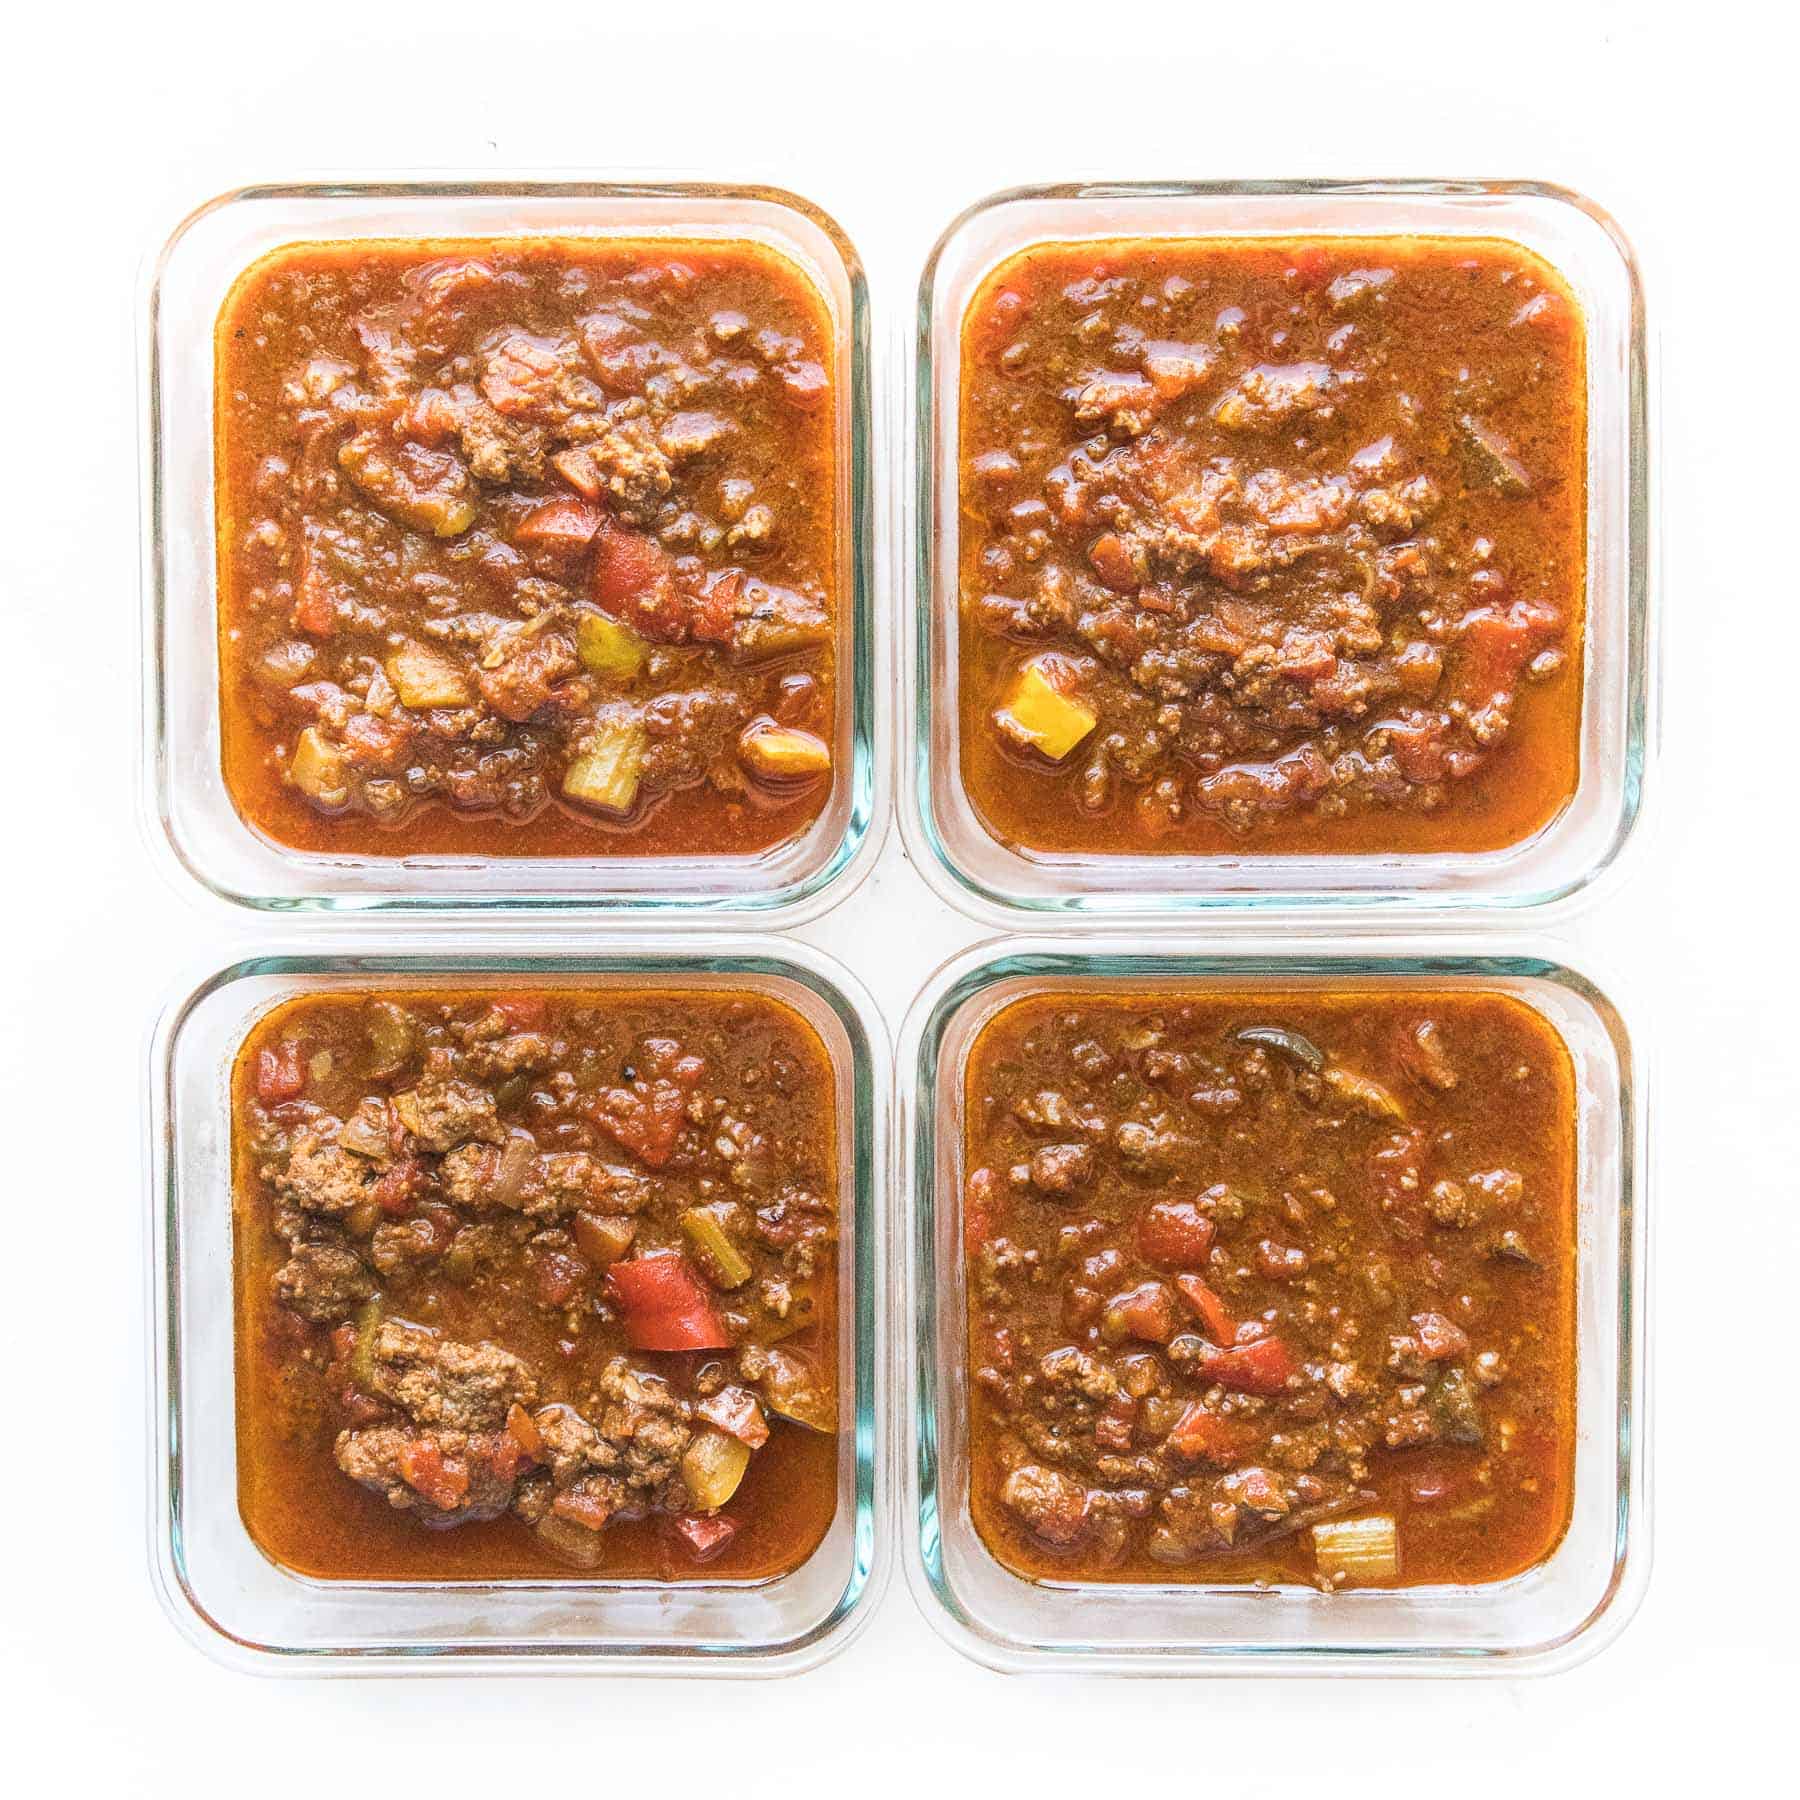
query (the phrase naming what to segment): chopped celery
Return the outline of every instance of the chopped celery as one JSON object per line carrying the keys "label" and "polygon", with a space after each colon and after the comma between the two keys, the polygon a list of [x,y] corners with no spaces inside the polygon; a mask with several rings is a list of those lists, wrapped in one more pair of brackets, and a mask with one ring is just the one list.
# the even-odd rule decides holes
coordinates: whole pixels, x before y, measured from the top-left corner
{"label": "chopped celery", "polygon": [[1375,1514],[1365,1518],[1324,1522],[1312,1526],[1316,1567],[1321,1575],[1361,1584],[1393,1581],[1398,1573],[1397,1529],[1394,1517]]}
{"label": "chopped celery", "polygon": [[728,1235],[717,1208],[697,1205],[686,1210],[680,1216],[681,1229],[704,1268],[718,1286],[733,1290],[751,1277],[753,1268]]}
{"label": "chopped celery", "polygon": [[404,705],[412,709],[457,708],[470,704],[470,689],[462,671],[449,659],[426,647],[410,643],[391,653],[385,664],[387,674]]}
{"label": "chopped celery", "polygon": [[1063,760],[1094,728],[1098,715],[1064,693],[1053,681],[1044,658],[1026,663],[1005,704],[994,716],[1005,735],[1055,761]]}
{"label": "chopped celery", "polygon": [[578,656],[589,673],[630,680],[641,671],[648,653],[647,641],[628,625],[601,613],[586,613],[578,620],[576,637]]}
{"label": "chopped celery", "polygon": [[831,766],[831,749],[822,738],[808,731],[780,726],[767,719],[757,719],[745,728],[739,739],[738,758],[752,774],[764,780],[783,781],[804,779],[828,772]]}
{"label": "chopped celery", "polygon": [[342,806],[348,802],[347,758],[343,750],[329,742],[315,726],[301,730],[289,761],[289,778],[302,793],[326,806]]}
{"label": "chopped celery", "polygon": [[634,718],[619,718],[600,721],[585,750],[567,766],[562,784],[565,796],[582,804],[621,815],[629,812],[636,801],[646,744],[644,725]]}
{"label": "chopped celery", "polygon": [[713,1428],[698,1433],[691,1441],[681,1459],[681,1474],[695,1509],[699,1511],[716,1511],[730,1500],[740,1483],[750,1460],[751,1451],[745,1444]]}

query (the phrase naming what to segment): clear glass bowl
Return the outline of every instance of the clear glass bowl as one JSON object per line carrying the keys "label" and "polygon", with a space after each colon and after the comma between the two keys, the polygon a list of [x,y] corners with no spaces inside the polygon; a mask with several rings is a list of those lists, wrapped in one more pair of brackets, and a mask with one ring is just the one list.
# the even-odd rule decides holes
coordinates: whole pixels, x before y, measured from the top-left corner
{"label": "clear glass bowl", "polygon": [[[1413,914],[1549,904],[1581,892],[1613,862],[1636,821],[1652,742],[1649,444],[1643,299],[1632,251],[1615,224],[1591,202],[1564,190],[1530,184],[1417,182],[1168,183],[1031,187],[997,194],[966,211],[939,239],[920,281],[912,387],[916,400],[910,530],[913,563],[900,651],[905,688],[901,822],[914,861],[943,897],[986,922],[1017,924],[1020,916],[1173,919],[1197,909],[1389,908]],[[991,835],[962,789],[958,703],[958,421],[961,322],[981,282],[998,263],[1035,242],[1127,237],[1386,235],[1503,237],[1527,246],[1559,269],[1583,305],[1588,333],[1588,586],[1579,787],[1565,811],[1524,842],[1482,854],[1149,856],[1047,854],[1014,849]]]}
{"label": "clear glass bowl", "polygon": [[[1624,1021],[1606,994],[1584,977],[1535,950],[1356,949],[1323,941],[1310,948],[1248,946],[1228,954],[1022,938],[974,947],[935,974],[907,1017],[898,1048],[902,1206],[911,1343],[902,1413],[912,1434],[900,1451],[904,1556],[915,1597],[940,1635],[971,1658],[998,1669],[1147,1674],[1332,1673],[1521,1675],[1562,1669],[1594,1652],[1627,1624],[1648,1577],[1644,1337],[1646,1094]],[[1329,1594],[1293,1586],[1035,1583],[1008,1571],[987,1549],[970,1519],[965,1294],[962,1247],[962,1081],[968,1049],[983,1024],[1003,1006],[1032,991],[1088,987],[1136,991],[1263,983],[1333,990],[1465,987],[1516,994],[1555,1025],[1575,1062],[1578,1112],[1577,1433],[1573,1517],[1567,1535],[1545,1563],[1502,1583]]]}
{"label": "clear glass bowl", "polygon": [[[168,1008],[157,1032],[150,1075],[154,1212],[153,1441],[157,1447],[152,1513],[153,1567],[163,1601],[180,1628],[204,1650],[234,1667],[289,1673],[421,1673],[513,1669],[631,1672],[673,1668],[732,1675],[782,1674],[808,1668],[843,1649],[864,1625],[886,1581],[888,1546],[883,1209],[890,1075],[885,1029],[867,991],[830,958],[797,943],[766,950],[741,940],[690,939],[574,954],[524,950],[460,956],[427,944],[344,956],[309,952],[265,955],[220,969]],[[339,1582],[306,1579],[272,1562],[252,1541],[238,1512],[234,1383],[229,1084],[236,1051],[258,1016],[297,994],[349,989],[455,986],[660,986],[767,993],[799,1011],[821,1035],[835,1072],[840,1133],[840,1392],[854,1396],[838,1453],[838,1508],[823,1543],[791,1573],[765,1582],[496,1581],[491,1583]]]}
{"label": "clear glass bowl", "polygon": [[[776,189],[683,183],[540,181],[322,184],[244,188],[206,204],[175,229],[147,274],[141,355],[145,376],[144,734],[148,808],[178,865],[216,894],[249,907],[288,910],[583,908],[680,924],[735,913],[786,925],[814,915],[849,891],[874,857],[886,819],[884,727],[875,707],[887,659],[874,627],[875,602],[869,303],[861,261],[836,223],[808,202]],[[294,241],[455,237],[697,237],[759,242],[790,258],[818,285],[836,324],[835,388],[839,519],[837,780],[828,807],[806,832],[757,856],[560,858],[309,854],[279,845],[245,823],[221,772],[213,467],[213,325],[234,279],[262,255]]]}

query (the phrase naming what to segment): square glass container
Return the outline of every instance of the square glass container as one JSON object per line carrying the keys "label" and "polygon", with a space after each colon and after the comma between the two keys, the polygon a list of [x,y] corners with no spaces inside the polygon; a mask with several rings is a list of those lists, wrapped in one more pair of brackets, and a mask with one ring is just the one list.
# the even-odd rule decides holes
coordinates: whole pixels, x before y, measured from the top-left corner
{"label": "square glass container", "polygon": [[[247,187],[205,204],[177,227],[147,270],[141,317],[144,390],[144,750],[148,808],[177,864],[217,895],[254,908],[289,910],[581,908],[675,925],[735,914],[787,925],[816,914],[853,887],[877,850],[887,811],[876,699],[886,659],[874,629],[874,530],[868,293],[859,257],[835,222],[808,202],[774,188],[689,183],[550,181],[337,183]],[[305,853],[275,842],[244,820],[225,785],[221,765],[214,494],[214,323],[238,275],[267,253],[294,242],[408,238],[711,239],[757,243],[783,255],[813,281],[833,317],[838,540],[836,777],[829,805],[806,831],[757,855],[527,857]]]}
{"label": "square glass container", "polygon": [[[1588,200],[1562,189],[1515,182],[1383,182],[1139,183],[1020,188],[970,207],[940,238],[921,276],[912,369],[916,410],[910,506],[912,573],[900,651],[905,689],[901,822],[915,862],[946,899],[987,922],[1017,924],[1021,915],[1169,920],[1203,909],[1389,908],[1415,915],[1550,904],[1580,892],[1612,864],[1636,821],[1651,746],[1650,471],[1643,297],[1631,249],[1615,223]],[[1033,243],[1115,238],[1385,236],[1493,237],[1515,241],[1555,266],[1579,299],[1587,326],[1588,485],[1586,618],[1578,790],[1560,814],[1523,842],[1488,853],[1443,854],[1138,856],[1033,852],[1003,844],[977,816],[962,785],[959,705],[959,339],[966,310],[990,270]]]}
{"label": "square glass container", "polygon": [[[509,950],[467,957],[432,945],[343,956],[310,952],[264,955],[220,969],[168,1007],[156,1035],[150,1072],[153,1267],[152,1422],[152,1564],[160,1594],[177,1627],[216,1659],[257,1672],[328,1674],[582,1671],[771,1675],[805,1670],[841,1650],[862,1628],[884,1585],[889,1562],[882,1222],[890,1075],[885,1028],[866,990],[827,956],[796,943],[768,953],[750,941],[690,938],[571,955]],[[307,1579],[273,1562],[248,1535],[238,1507],[234,1358],[230,1080],[235,1055],[257,1018],[303,993],[443,987],[713,989],[769,995],[801,1013],[825,1044],[835,1076],[840,1166],[840,1389],[843,1405],[836,1514],[820,1546],[790,1573],[765,1581],[504,1580],[491,1582],[347,1582]]]}
{"label": "square glass container", "polygon": [[[1644,1591],[1649,1557],[1645,1447],[1644,1317],[1646,1097],[1625,1024],[1615,1005],[1591,981],[1530,948],[1490,952],[1246,946],[1227,955],[1095,940],[1074,948],[1041,938],[977,945],[939,970],[908,1014],[897,1055],[902,1168],[897,1193],[911,1212],[895,1229],[906,1250],[911,1329],[902,1412],[911,1437],[900,1449],[903,1554],[916,1599],[937,1631],[964,1654],[995,1669],[1143,1674],[1481,1674],[1513,1676],[1564,1669],[1600,1648],[1626,1625]],[[988,1550],[970,1518],[963,1230],[962,1086],[968,1051],[983,1025],[1010,1002],[1044,989],[1146,992],[1260,985],[1332,991],[1463,988],[1510,993],[1535,1008],[1560,1034],[1574,1062],[1577,1106],[1577,1403],[1573,1513],[1567,1535],[1546,1561],[1502,1583],[1326,1593],[1295,1585],[1038,1583],[1009,1571]]]}

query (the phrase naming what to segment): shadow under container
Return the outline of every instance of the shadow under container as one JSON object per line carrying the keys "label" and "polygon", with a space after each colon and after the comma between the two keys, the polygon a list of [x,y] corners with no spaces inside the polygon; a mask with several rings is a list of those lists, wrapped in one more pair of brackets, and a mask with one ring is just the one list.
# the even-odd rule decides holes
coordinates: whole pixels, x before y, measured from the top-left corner
{"label": "shadow under container", "polygon": [[[613,953],[454,955],[431,951],[263,956],[221,969],[168,1009],[156,1036],[151,1075],[154,1276],[152,1561],[162,1599],[179,1628],[204,1651],[233,1667],[291,1674],[457,1673],[506,1671],[771,1675],[803,1671],[843,1649],[864,1626],[884,1586],[889,1561],[886,1457],[881,1438],[886,1405],[881,1224],[890,1069],[884,1028],[867,992],[827,956],[795,943],[768,955],[752,944],[686,940]],[[779,1001],[807,1020],[825,1046],[835,1085],[839,1166],[839,1435],[836,1512],[821,1544],[791,1572],[763,1581],[506,1580],[487,1582],[348,1582],[305,1578],[271,1560],[250,1537],[239,1512],[234,1350],[231,1074],[238,1050],[260,1016],[303,994],[419,989],[607,989],[745,992]]]}
{"label": "shadow under container", "polygon": [[[878,850],[887,798],[875,703],[885,662],[875,631],[869,307],[865,276],[855,250],[832,219],[803,199],[776,189],[688,183],[343,183],[244,188],[201,207],[176,229],[147,273],[141,354],[145,375],[144,752],[148,808],[177,864],[219,897],[262,910],[589,909],[675,926],[728,916],[786,926],[817,914],[850,890]],[[819,292],[833,320],[837,714],[832,724],[835,776],[827,807],[804,831],[759,853],[740,856],[380,856],[295,850],[258,831],[240,812],[222,772],[215,497],[214,330],[220,310],[241,274],[272,251],[306,241],[536,239],[602,242],[611,239],[753,243],[787,258]]]}
{"label": "shadow under container", "polygon": [[[1545,906],[1581,893],[1613,864],[1635,824],[1654,737],[1650,570],[1650,456],[1643,296],[1632,252],[1613,220],[1583,197],[1557,187],[1495,182],[1383,182],[1122,183],[1013,189],[978,202],[947,228],[926,265],[919,289],[912,378],[916,409],[910,506],[912,573],[899,649],[905,683],[900,818],[916,865],[946,900],[983,921],[1017,926],[1023,917],[1168,920],[1216,908],[1283,910],[1381,906],[1417,918],[1481,908]],[[960,707],[959,449],[963,322],[983,282],[996,267],[1036,244],[1118,239],[1382,238],[1506,239],[1541,257],[1565,279],[1584,312],[1587,351],[1586,586],[1578,787],[1561,812],[1529,837],[1503,849],[1467,853],[1152,855],[1041,852],[1007,845],[984,824],[963,785]]]}
{"label": "shadow under container", "polygon": [[[1625,1023],[1609,998],[1585,977],[1543,956],[1430,949],[1289,954],[1254,946],[1228,955],[1153,953],[1102,940],[1075,949],[1048,939],[976,946],[938,971],[910,1012],[899,1042],[901,1196],[911,1339],[905,1358],[902,1533],[909,1582],[929,1621],[955,1649],[997,1670],[1138,1674],[1523,1674],[1559,1671],[1594,1653],[1625,1627],[1641,1597],[1648,1572],[1644,1341],[1646,1099]],[[1556,1030],[1574,1063],[1576,1109],[1576,1433],[1572,1517],[1560,1545],[1539,1565],[1502,1582],[1331,1593],[1294,1585],[1032,1582],[1008,1570],[989,1550],[971,1520],[966,1286],[963,1249],[963,1080],[969,1051],[986,1024],[1011,1003],[1043,991],[1147,994],[1263,987],[1341,995],[1426,989],[1510,994],[1534,1009]]]}

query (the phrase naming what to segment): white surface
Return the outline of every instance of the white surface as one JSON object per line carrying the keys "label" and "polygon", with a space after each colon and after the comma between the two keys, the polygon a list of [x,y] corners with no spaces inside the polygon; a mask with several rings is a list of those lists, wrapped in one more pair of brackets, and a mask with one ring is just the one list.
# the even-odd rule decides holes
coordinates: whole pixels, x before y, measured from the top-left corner
{"label": "white surface", "polygon": [[[1434,1776],[1463,1796],[1720,1772],[1778,1756],[1795,1680],[1793,1555],[1780,1525],[1800,1492],[1793,1412],[1795,1010],[1790,763],[1796,588],[1789,530],[1793,452],[1792,15],[1784,9],[1508,4],[1062,7],[689,5],[660,9],[477,7],[404,8],[23,9],[10,27],[0,139],[7,192],[0,447],[6,817],[0,1087],[9,1100],[1,1513],[8,1563],[0,1626],[0,1718],[17,1791],[281,1795],[348,1780],[362,1793],[522,1791],[554,1781],[619,1793],[635,1776],[805,1793],[1139,1772],[1168,1792],[1287,1793],[1324,1774],[1334,1792],[1428,1793]],[[134,824],[136,438],[129,303],[140,253],[189,203],[247,179],[319,169],[697,164],[725,170],[741,157],[829,207],[861,247],[886,310],[906,305],[925,250],[952,212],[1001,184],[1069,175],[1484,174],[1548,177],[1592,192],[1639,243],[1662,347],[1666,732],[1651,826],[1622,889],[1569,933],[1577,955],[1627,979],[1659,1063],[1656,1573],[1644,1611],[1617,1646],[1547,1683],[1108,1685],[990,1678],[942,1648],[899,1586],[849,1657],[778,1687],[574,1682],[286,1683],[228,1675],[187,1648],[161,1617],[144,1570],[139,1088],[146,1018],[178,963],[216,962],[277,933],[158,881]],[[858,964],[896,1018],[925,969],[972,934],[931,900],[891,844],[871,884],[809,934]],[[103,621],[71,632],[76,602]]]}

